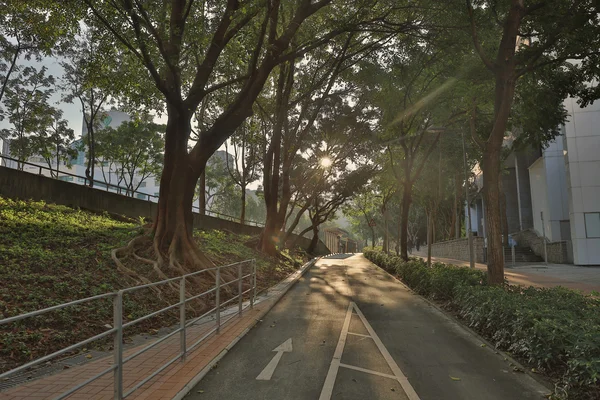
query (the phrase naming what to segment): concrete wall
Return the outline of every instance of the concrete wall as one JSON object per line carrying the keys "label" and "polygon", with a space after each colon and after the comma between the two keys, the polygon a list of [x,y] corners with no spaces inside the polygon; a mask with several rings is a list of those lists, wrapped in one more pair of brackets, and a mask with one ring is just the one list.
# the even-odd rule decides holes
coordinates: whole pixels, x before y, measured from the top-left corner
{"label": "concrete wall", "polygon": [[[434,243],[432,246],[432,256],[435,257],[448,258],[466,261],[469,261],[468,238],[462,238],[460,239]],[[484,263],[484,239],[480,237],[473,237],[475,257],[475,262],[480,263]],[[427,254],[426,245],[422,245],[420,254],[424,253]]]}
{"label": "concrete wall", "polygon": [[570,115],[565,125],[566,146],[565,147],[566,179],[569,196],[569,216],[574,257],[574,263],[580,265],[600,265],[600,237],[594,237],[592,227],[586,227],[586,216],[590,225],[594,216],[597,220],[600,210],[600,101],[581,110],[575,99],[570,98],[565,101],[566,108]]}
{"label": "concrete wall", "polygon": [[[123,215],[132,218],[144,217],[150,219],[156,215],[158,204],[151,202],[85,186],[46,177],[35,174],[4,167],[0,167],[0,196],[23,199],[31,199],[99,212],[107,212],[113,214]],[[262,231],[261,227],[246,225],[236,222],[194,213],[194,226],[208,230],[213,229],[224,230],[247,235],[259,235]],[[317,256],[331,253],[323,242],[319,241],[316,251]],[[310,243],[310,239],[302,236],[297,243],[300,247],[307,248]],[[293,235],[292,240],[297,236]]]}

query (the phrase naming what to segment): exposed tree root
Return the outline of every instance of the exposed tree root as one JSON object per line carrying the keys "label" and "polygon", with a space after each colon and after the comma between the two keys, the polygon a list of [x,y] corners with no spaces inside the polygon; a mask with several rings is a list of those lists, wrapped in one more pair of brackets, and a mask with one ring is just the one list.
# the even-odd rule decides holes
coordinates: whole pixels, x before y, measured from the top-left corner
{"label": "exposed tree root", "polygon": [[[136,244],[143,241],[147,239],[147,236],[138,236],[134,238],[125,246],[115,249],[111,250],[111,257],[117,266],[117,270],[132,278],[137,281],[138,284],[145,284],[152,283],[149,279],[141,275],[135,271],[125,266],[119,257],[119,254],[128,255],[134,254],[134,248]],[[157,295],[161,296],[162,292],[156,287],[150,287]]]}

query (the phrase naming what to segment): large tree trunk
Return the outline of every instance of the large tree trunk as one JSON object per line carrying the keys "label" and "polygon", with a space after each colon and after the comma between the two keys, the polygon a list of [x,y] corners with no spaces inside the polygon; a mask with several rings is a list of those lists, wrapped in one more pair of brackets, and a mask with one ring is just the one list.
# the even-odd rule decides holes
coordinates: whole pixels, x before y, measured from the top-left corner
{"label": "large tree trunk", "polygon": [[276,107],[276,118],[273,128],[271,140],[269,147],[265,156],[263,184],[264,188],[264,195],[266,210],[266,218],[265,225],[260,242],[260,247],[261,251],[272,256],[276,253],[279,236],[279,231],[281,227],[279,224],[280,219],[278,209],[279,187],[281,160],[281,151],[282,135],[284,120],[287,116],[286,111],[289,98],[289,91],[286,90],[286,76],[286,69],[281,65],[277,84]]}
{"label": "large tree trunk", "polygon": [[[194,269],[212,266],[210,260],[199,251],[192,238],[193,226],[193,218],[192,207],[196,184],[200,175],[205,169],[206,162],[210,154],[203,154],[200,158],[204,162],[200,165],[192,165],[187,149],[188,140],[191,131],[190,116],[169,105],[166,131],[164,168],[161,177],[158,210],[153,227],[154,247],[161,264],[165,261],[163,256],[168,256],[168,264],[181,270],[185,264],[194,265]],[[211,149],[206,149],[206,153]]]}
{"label": "large tree trunk", "polygon": [[510,9],[505,22],[502,38],[494,65],[495,83],[494,124],[491,132],[483,148],[483,160],[482,164],[484,188],[483,193],[486,208],[485,212],[488,240],[488,283],[493,284],[502,284],[504,280],[504,272],[500,199],[501,193],[499,186],[501,167],[501,151],[514,96],[516,81],[516,60],[515,56],[518,32],[525,11],[522,0],[512,0]]}
{"label": "large tree trunk", "polygon": [[488,246],[487,252],[488,262],[488,281],[492,284],[499,284],[504,282],[504,265],[502,243],[502,230],[500,206],[499,199],[501,195],[498,182],[500,175],[500,152],[489,151],[485,151],[482,164],[484,172],[483,176],[485,209],[486,226]]}
{"label": "large tree trunk", "polygon": [[401,227],[400,246],[400,255],[403,260],[408,261],[408,225],[410,208],[412,201],[412,184],[405,182],[402,199],[401,221],[402,229]]}

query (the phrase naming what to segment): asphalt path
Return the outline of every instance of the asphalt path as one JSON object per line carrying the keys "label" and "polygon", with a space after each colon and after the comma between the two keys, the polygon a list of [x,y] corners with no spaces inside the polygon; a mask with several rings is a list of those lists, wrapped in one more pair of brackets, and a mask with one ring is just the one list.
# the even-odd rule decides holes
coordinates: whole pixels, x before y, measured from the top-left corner
{"label": "asphalt path", "polygon": [[338,255],[322,259],[296,283],[276,305],[219,363],[185,398],[196,400],[306,399],[325,400],[407,399],[411,400],[464,399],[542,399],[549,391],[526,374],[515,372],[509,362],[484,344],[476,337],[360,255]]}

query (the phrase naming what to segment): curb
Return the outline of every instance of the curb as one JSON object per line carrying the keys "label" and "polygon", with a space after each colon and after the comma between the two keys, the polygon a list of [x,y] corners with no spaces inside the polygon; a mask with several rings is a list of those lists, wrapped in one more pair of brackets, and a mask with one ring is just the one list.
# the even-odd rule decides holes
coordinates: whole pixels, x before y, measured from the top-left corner
{"label": "curb", "polygon": [[182,400],[207,374],[244,336],[258,323],[260,319],[269,312],[288,291],[293,285],[322,257],[317,257],[308,262],[282,282],[289,281],[285,287],[273,298],[275,300],[263,310],[258,315],[250,325],[241,333],[236,337],[217,355],[193,378],[173,397],[173,400]]}
{"label": "curb", "polygon": [[529,376],[552,393],[554,390],[554,386],[551,381],[542,376],[531,372],[528,367],[526,367],[516,360],[509,354],[498,349],[486,339],[476,332],[464,324],[464,323],[447,312],[437,304],[431,300],[417,293],[396,277],[367,258],[365,257],[368,261],[400,284],[411,293],[423,300],[438,311],[446,318],[455,323],[471,335],[484,344],[497,355],[502,356],[505,360],[519,368],[523,373]]}

